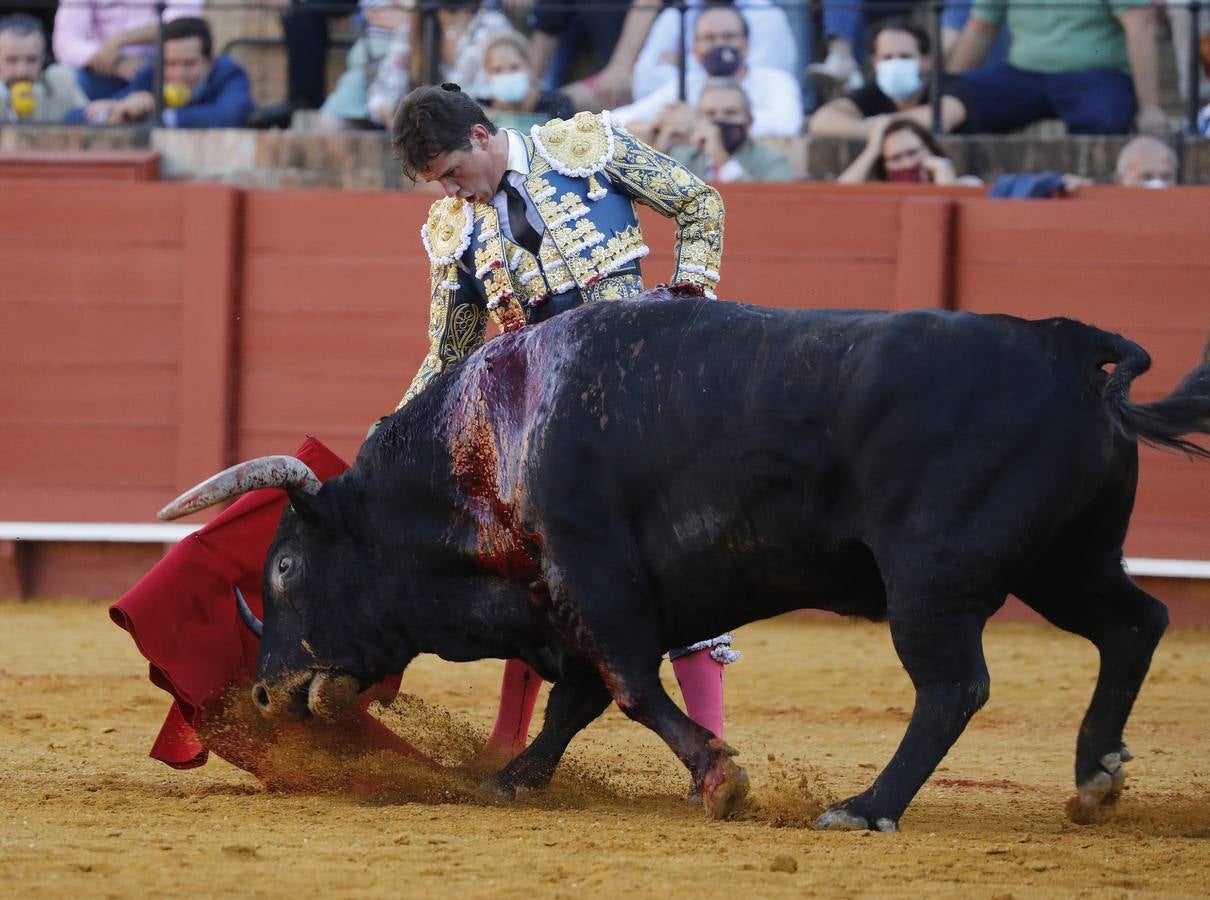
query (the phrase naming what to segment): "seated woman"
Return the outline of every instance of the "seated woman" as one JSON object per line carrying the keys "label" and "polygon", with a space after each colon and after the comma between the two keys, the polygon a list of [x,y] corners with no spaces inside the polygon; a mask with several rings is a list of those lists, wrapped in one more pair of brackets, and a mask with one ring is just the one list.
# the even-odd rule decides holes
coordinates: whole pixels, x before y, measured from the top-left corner
{"label": "seated woman", "polygon": [[[417,80],[422,62],[420,12],[416,0],[361,0],[362,14],[367,24],[366,34],[349,51],[346,70],[321,108],[318,125],[321,130],[332,131],[354,128],[374,128],[388,125],[401,98]],[[510,21],[499,10],[483,8],[476,0],[436,0],[436,14],[440,37],[440,80],[455,81],[474,96],[480,96],[485,84],[483,70],[483,49],[488,39],[501,31],[513,31]]]}
{"label": "seated woman", "polygon": [[529,41],[515,31],[505,31],[492,36],[484,49],[483,68],[487,81],[486,96],[478,98],[489,117],[498,127],[507,127],[527,131],[532,125],[544,123],[553,118],[569,119],[574,112],[570,97],[561,91],[542,91],[531,75],[532,64]]}
{"label": "seated woman", "polygon": [[863,152],[836,178],[839,184],[857,184],[872,181],[883,181],[953,185],[959,181],[952,162],[946,156],[929,130],[912,120],[886,118],[872,129]]}

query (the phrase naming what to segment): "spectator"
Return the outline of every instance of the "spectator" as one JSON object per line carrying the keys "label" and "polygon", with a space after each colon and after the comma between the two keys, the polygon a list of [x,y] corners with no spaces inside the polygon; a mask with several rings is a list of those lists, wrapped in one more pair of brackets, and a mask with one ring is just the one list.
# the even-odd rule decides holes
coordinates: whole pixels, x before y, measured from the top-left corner
{"label": "spectator", "polygon": [[[1210,33],[1201,36],[1199,47],[1203,71],[1210,77]],[[1197,129],[1203,136],[1210,137],[1210,104],[1206,104],[1199,112],[1197,118]]]}
{"label": "spectator", "polygon": [[866,145],[861,154],[836,178],[839,184],[856,184],[871,181],[881,181],[951,185],[959,182],[953,165],[943,152],[930,131],[913,120],[882,118],[872,128]]}
{"label": "spectator", "polygon": [[46,41],[41,22],[29,14],[16,13],[0,17],[0,122],[60,122],[70,110],[84,103],[86,99],[77,84],[74,72],[66,66],[53,64],[45,68]]}
{"label": "spectator", "polygon": [[753,103],[751,136],[792,136],[800,133],[803,119],[800,86],[792,77],[780,69],[747,64],[749,45],[746,23],[737,10],[729,6],[713,6],[702,11],[695,22],[693,54],[700,66],[686,75],[686,102],[677,100],[678,87],[674,82],[667,83],[643,99],[613,111],[614,121],[632,129],[637,136],[663,151],[687,138],[695,115],[694,108],[707,76],[732,78],[741,84]]}
{"label": "spectator", "polygon": [[790,181],[793,177],[790,164],[781,154],[752,140],[749,135],[753,120],[750,102],[741,85],[733,80],[720,78],[707,81],[700,94],[698,105],[698,117],[686,143],[672,147],[668,154],[702,179],[710,182],[725,183],[737,181]]}
{"label": "spectator", "polygon": [[[75,69],[82,89],[89,100],[109,97],[127,88],[135,73],[151,61],[158,28],[156,0],[74,0],[60,4],[56,13],[53,41],[54,51],[58,61]],[[165,21],[201,15],[202,3],[198,0],[166,0]]]}
{"label": "spectator", "polygon": [[1115,168],[1115,183],[1125,187],[1160,188],[1172,187],[1176,180],[1177,160],[1173,149],[1167,144],[1153,136],[1138,136],[1129,141],[1120,151]]}
{"label": "spectator", "polygon": [[1003,23],[1013,32],[1008,62],[970,72],[967,77],[983,130],[999,133],[1016,130],[1042,119],[1060,117],[1071,134],[1112,134],[1128,132],[1132,124],[1142,133],[1162,133],[1168,125],[1159,104],[1154,11],[1147,0],[1106,0],[1096,3],[1073,4],[1066,0],[1049,0],[1043,3],[1011,4],[1006,0],[977,0],[953,52],[949,68],[962,73],[979,66]]}
{"label": "spectator", "polygon": [[[849,94],[827,102],[812,115],[809,124],[810,134],[817,136],[867,137],[877,116],[890,114],[911,119],[924,126],[930,126],[932,121],[929,78],[932,67],[929,38],[926,32],[906,19],[888,19],[879,25],[874,33],[872,59],[875,81]],[[972,131],[974,117],[968,89],[962,77],[945,75],[941,80],[941,123],[944,131]]]}
{"label": "spectator", "polygon": [[820,0],[821,20],[827,43],[827,54],[822,62],[808,66],[809,73],[820,82],[826,96],[832,96],[838,89],[850,92],[857,90],[865,84],[857,56],[858,48],[865,45],[864,35],[869,19],[907,15],[915,4],[914,0]]}
{"label": "spectator", "polygon": [[[213,56],[211,31],[205,20],[198,18],[179,18],[167,24],[164,31],[163,54],[164,95],[163,126],[170,128],[211,128],[240,127],[253,108],[248,75],[234,60],[224,55]],[[153,92],[153,66],[148,64],[134,76],[129,87],[110,98],[93,101],[81,110],[74,111],[70,119],[77,121],[84,119],[91,123],[121,124],[143,122],[153,118],[156,104]]]}
{"label": "spectator", "polygon": [[[1190,92],[1189,74],[1190,54],[1189,42],[1194,28],[1198,28],[1200,35],[1201,29],[1197,19],[1202,18],[1200,13],[1196,16],[1189,10],[1189,0],[1166,0],[1166,11],[1171,30],[1171,36],[1179,90],[1182,98],[1188,99]],[[1206,97],[1208,83],[1205,77],[1200,77],[1199,96]],[[1203,48],[1210,37],[1210,31],[1200,37]]]}
{"label": "spectator", "polygon": [[[532,68],[534,78],[548,88],[559,88],[569,95],[576,109],[597,111],[602,108],[619,106],[632,100],[632,74],[639,51],[659,10],[658,5],[641,0],[599,0],[587,9],[571,9],[565,0],[535,0],[529,20],[532,31]],[[569,84],[569,70],[575,56],[585,43],[590,44],[596,72],[588,78]]]}
{"label": "spectator", "polygon": [[[329,24],[331,19],[349,15],[357,9],[357,0],[325,0],[321,3],[308,3],[301,0],[265,0],[270,4],[282,8],[281,21],[287,56],[287,102],[291,109],[318,109],[325,99],[327,61],[330,44]],[[384,14],[378,11],[383,7],[378,5],[371,7],[376,12],[365,17],[367,31],[378,27],[371,20],[381,20]],[[394,26],[389,26],[387,32],[393,32]]]}
{"label": "spectator", "polygon": [[[714,6],[733,6],[729,0],[688,0],[684,18],[676,8],[665,8],[655,20],[634,64],[634,100],[642,99],[666,84],[678,82],[682,20],[687,34],[686,47],[697,38],[696,22],[703,11]],[[742,16],[749,39],[748,62],[754,67],[779,68],[797,80],[798,70],[795,37],[785,11],[768,0],[742,0],[736,8]],[[713,40],[718,43],[729,43],[732,39],[726,30],[714,30]],[[687,54],[687,71],[700,71],[700,63],[691,52]]]}
{"label": "spectator", "polygon": [[404,79],[408,77],[408,64],[414,26],[419,17],[414,4],[403,0],[360,0],[360,10],[365,23],[364,33],[351,46],[346,56],[346,67],[333,90],[322,103],[317,123],[320,130],[335,131],[384,125],[393,110],[393,104],[380,110],[371,106],[369,97],[370,87],[395,44],[397,34],[402,36],[403,54],[401,60]]}
{"label": "spectator", "polygon": [[485,47],[483,64],[488,86],[484,110],[496,126],[527,130],[531,125],[543,123],[553,118],[569,119],[574,112],[570,98],[563,92],[541,90],[531,73],[530,45],[525,37],[514,31],[505,31],[490,39]]}
{"label": "spectator", "polygon": [[[476,0],[436,0],[438,26],[440,31],[440,47],[439,76],[442,81],[453,81],[463,86],[474,97],[485,97],[489,90],[484,65],[484,51],[489,40],[499,33],[515,31],[510,22],[499,10],[485,8]],[[412,14],[397,28],[381,61],[376,67],[366,95],[361,100],[372,124],[385,126],[390,123],[398,104],[413,82],[418,79],[421,64],[419,14]],[[337,125],[326,101],[321,127]]]}

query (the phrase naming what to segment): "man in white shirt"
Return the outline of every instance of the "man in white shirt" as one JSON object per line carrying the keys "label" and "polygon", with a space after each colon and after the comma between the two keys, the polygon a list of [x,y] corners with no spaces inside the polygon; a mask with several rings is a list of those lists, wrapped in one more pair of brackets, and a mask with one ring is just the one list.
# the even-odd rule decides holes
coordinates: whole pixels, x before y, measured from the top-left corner
{"label": "man in white shirt", "polygon": [[[688,45],[692,40],[697,20],[704,6],[723,4],[707,4],[700,0],[688,0],[684,14],[673,8],[665,8],[654,21],[635,62],[633,72],[633,100],[640,100],[667,83],[675,83],[678,77],[681,28],[683,23]],[[785,10],[767,0],[743,0],[738,8],[750,34],[748,61],[752,66],[777,68],[796,78],[798,74],[798,50],[794,32]],[[688,72],[701,68],[690,52],[687,61]]]}
{"label": "man in white shirt", "polygon": [[613,120],[662,151],[686,138],[695,118],[694,108],[707,77],[728,77],[740,83],[753,102],[751,136],[792,136],[800,133],[804,121],[800,87],[794,78],[780,69],[748,64],[749,36],[746,21],[734,7],[716,6],[702,10],[695,24],[692,51],[698,66],[686,75],[686,99],[679,101],[677,81],[668,82],[643,99],[612,111]]}

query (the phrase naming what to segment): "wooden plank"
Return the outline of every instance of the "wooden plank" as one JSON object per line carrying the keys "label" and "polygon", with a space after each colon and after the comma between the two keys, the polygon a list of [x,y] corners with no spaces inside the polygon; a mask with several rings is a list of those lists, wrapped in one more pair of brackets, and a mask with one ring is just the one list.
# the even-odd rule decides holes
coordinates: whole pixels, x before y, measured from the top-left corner
{"label": "wooden plank", "polygon": [[1124,192],[1102,202],[1013,203],[989,199],[959,199],[957,242],[965,262],[1002,259],[1008,256],[1029,263],[1048,261],[1060,265],[1112,263],[1116,269],[1144,261],[1153,266],[1205,266],[1205,204],[1190,197],[1167,198],[1152,194],[1134,195]]}
{"label": "wooden plank", "polygon": [[[171,485],[117,485],[109,483],[71,484],[40,482],[36,483],[10,482],[0,480],[0,517],[28,521],[93,521],[156,522],[155,513],[176,495]],[[203,522],[215,514],[206,513],[190,518],[189,522]]]}
{"label": "wooden plank", "polygon": [[51,421],[77,423],[85,421],[137,426],[173,426],[175,419],[174,367],[122,364],[61,366],[0,361],[0,384],[4,384],[4,403],[0,410],[0,423]]}
{"label": "wooden plank", "polygon": [[952,282],[953,226],[955,207],[952,199],[940,197],[908,197],[899,207],[899,233],[896,256],[894,288],[890,307],[899,310],[922,308],[950,308],[953,303]]}
{"label": "wooden plank", "polygon": [[108,246],[89,243],[81,246],[44,246],[24,247],[9,245],[0,247],[0,305],[19,303],[68,303],[78,305],[175,305],[180,263],[179,249],[170,246],[142,248],[138,253],[121,253]]}
{"label": "wooden plank", "polygon": [[157,306],[83,306],[0,303],[0,361],[27,361],[45,364],[106,366],[112,364],[173,365],[177,350],[176,312],[173,308]]}
{"label": "wooden plank", "polygon": [[434,194],[348,191],[298,191],[250,190],[245,193],[245,249],[253,254],[282,252],[348,260],[416,254],[423,260],[424,252],[419,233],[430,206],[439,196]]}
{"label": "wooden plank", "polygon": [[132,427],[110,423],[89,424],[44,421],[36,423],[12,422],[5,424],[4,439],[0,444],[0,518],[29,518],[16,515],[7,508],[7,495],[14,484],[132,487],[173,485],[174,429],[162,426]]}
{"label": "wooden plank", "polygon": [[175,485],[182,490],[228,466],[232,438],[235,382],[234,349],[241,196],[237,190],[225,186],[196,184],[183,189],[185,226],[181,271],[179,361],[177,391]]}
{"label": "wooden plank", "polygon": [[419,307],[427,311],[429,300],[429,267],[422,253],[408,258],[399,255],[345,259],[335,255],[307,255],[300,252],[267,254],[254,251],[245,257],[243,271],[243,304],[248,311],[285,310],[298,314],[329,314],[342,311],[357,315],[386,312],[399,308]]}
{"label": "wooden plank", "polygon": [[0,246],[18,247],[57,246],[65,248],[99,244],[120,249],[128,257],[133,247],[179,245],[182,239],[180,186],[165,183],[139,184],[92,182],[15,180],[3,182],[4,208],[22,210],[22,216],[0,215]]}

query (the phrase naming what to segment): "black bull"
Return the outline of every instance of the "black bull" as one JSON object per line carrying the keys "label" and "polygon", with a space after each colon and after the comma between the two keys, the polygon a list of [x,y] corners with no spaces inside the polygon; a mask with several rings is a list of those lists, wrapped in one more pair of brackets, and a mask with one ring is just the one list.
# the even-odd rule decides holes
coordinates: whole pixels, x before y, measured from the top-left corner
{"label": "black bull", "polygon": [[709,814],[726,815],[745,792],[746,774],[728,758],[735,752],[685,716],[662,689],[658,672],[663,652],[779,613],[807,607],[888,621],[895,648],[916,689],[915,709],[898,750],[870,787],[823,814],[819,826],[891,829],[990,692],[980,635],[1010,591],[1054,624],[1089,639],[1100,651],[1100,674],[1078,737],[1074,776],[1083,802],[1092,807],[1116,795],[1125,776],[1123,729],[1168,617],[1164,606],[1135,585],[1123,570],[1122,551],[1137,484],[1137,439],[1208,455],[1181,436],[1210,430],[1210,363],[1203,362],[1168,398],[1145,405],[1128,401],[1129,384],[1150,365],[1146,352],[1122,337],[1067,319],[1036,321],[948,312],[788,311],[665,295],[661,298],[587,307],[494,340],[437,379],[421,396],[383,422],[346,473],[323,484],[288,456],[244,463],[184,496],[164,514],[179,515],[251,487],[285,486],[291,498],[266,561],[264,631],[254,697],[267,714],[335,716],[357,692],[426,652],[454,661],[520,657],[553,684],[541,733],[486,786],[503,797],[547,783],[570,740],[614,701],[627,715],[657,732],[688,768]]}

